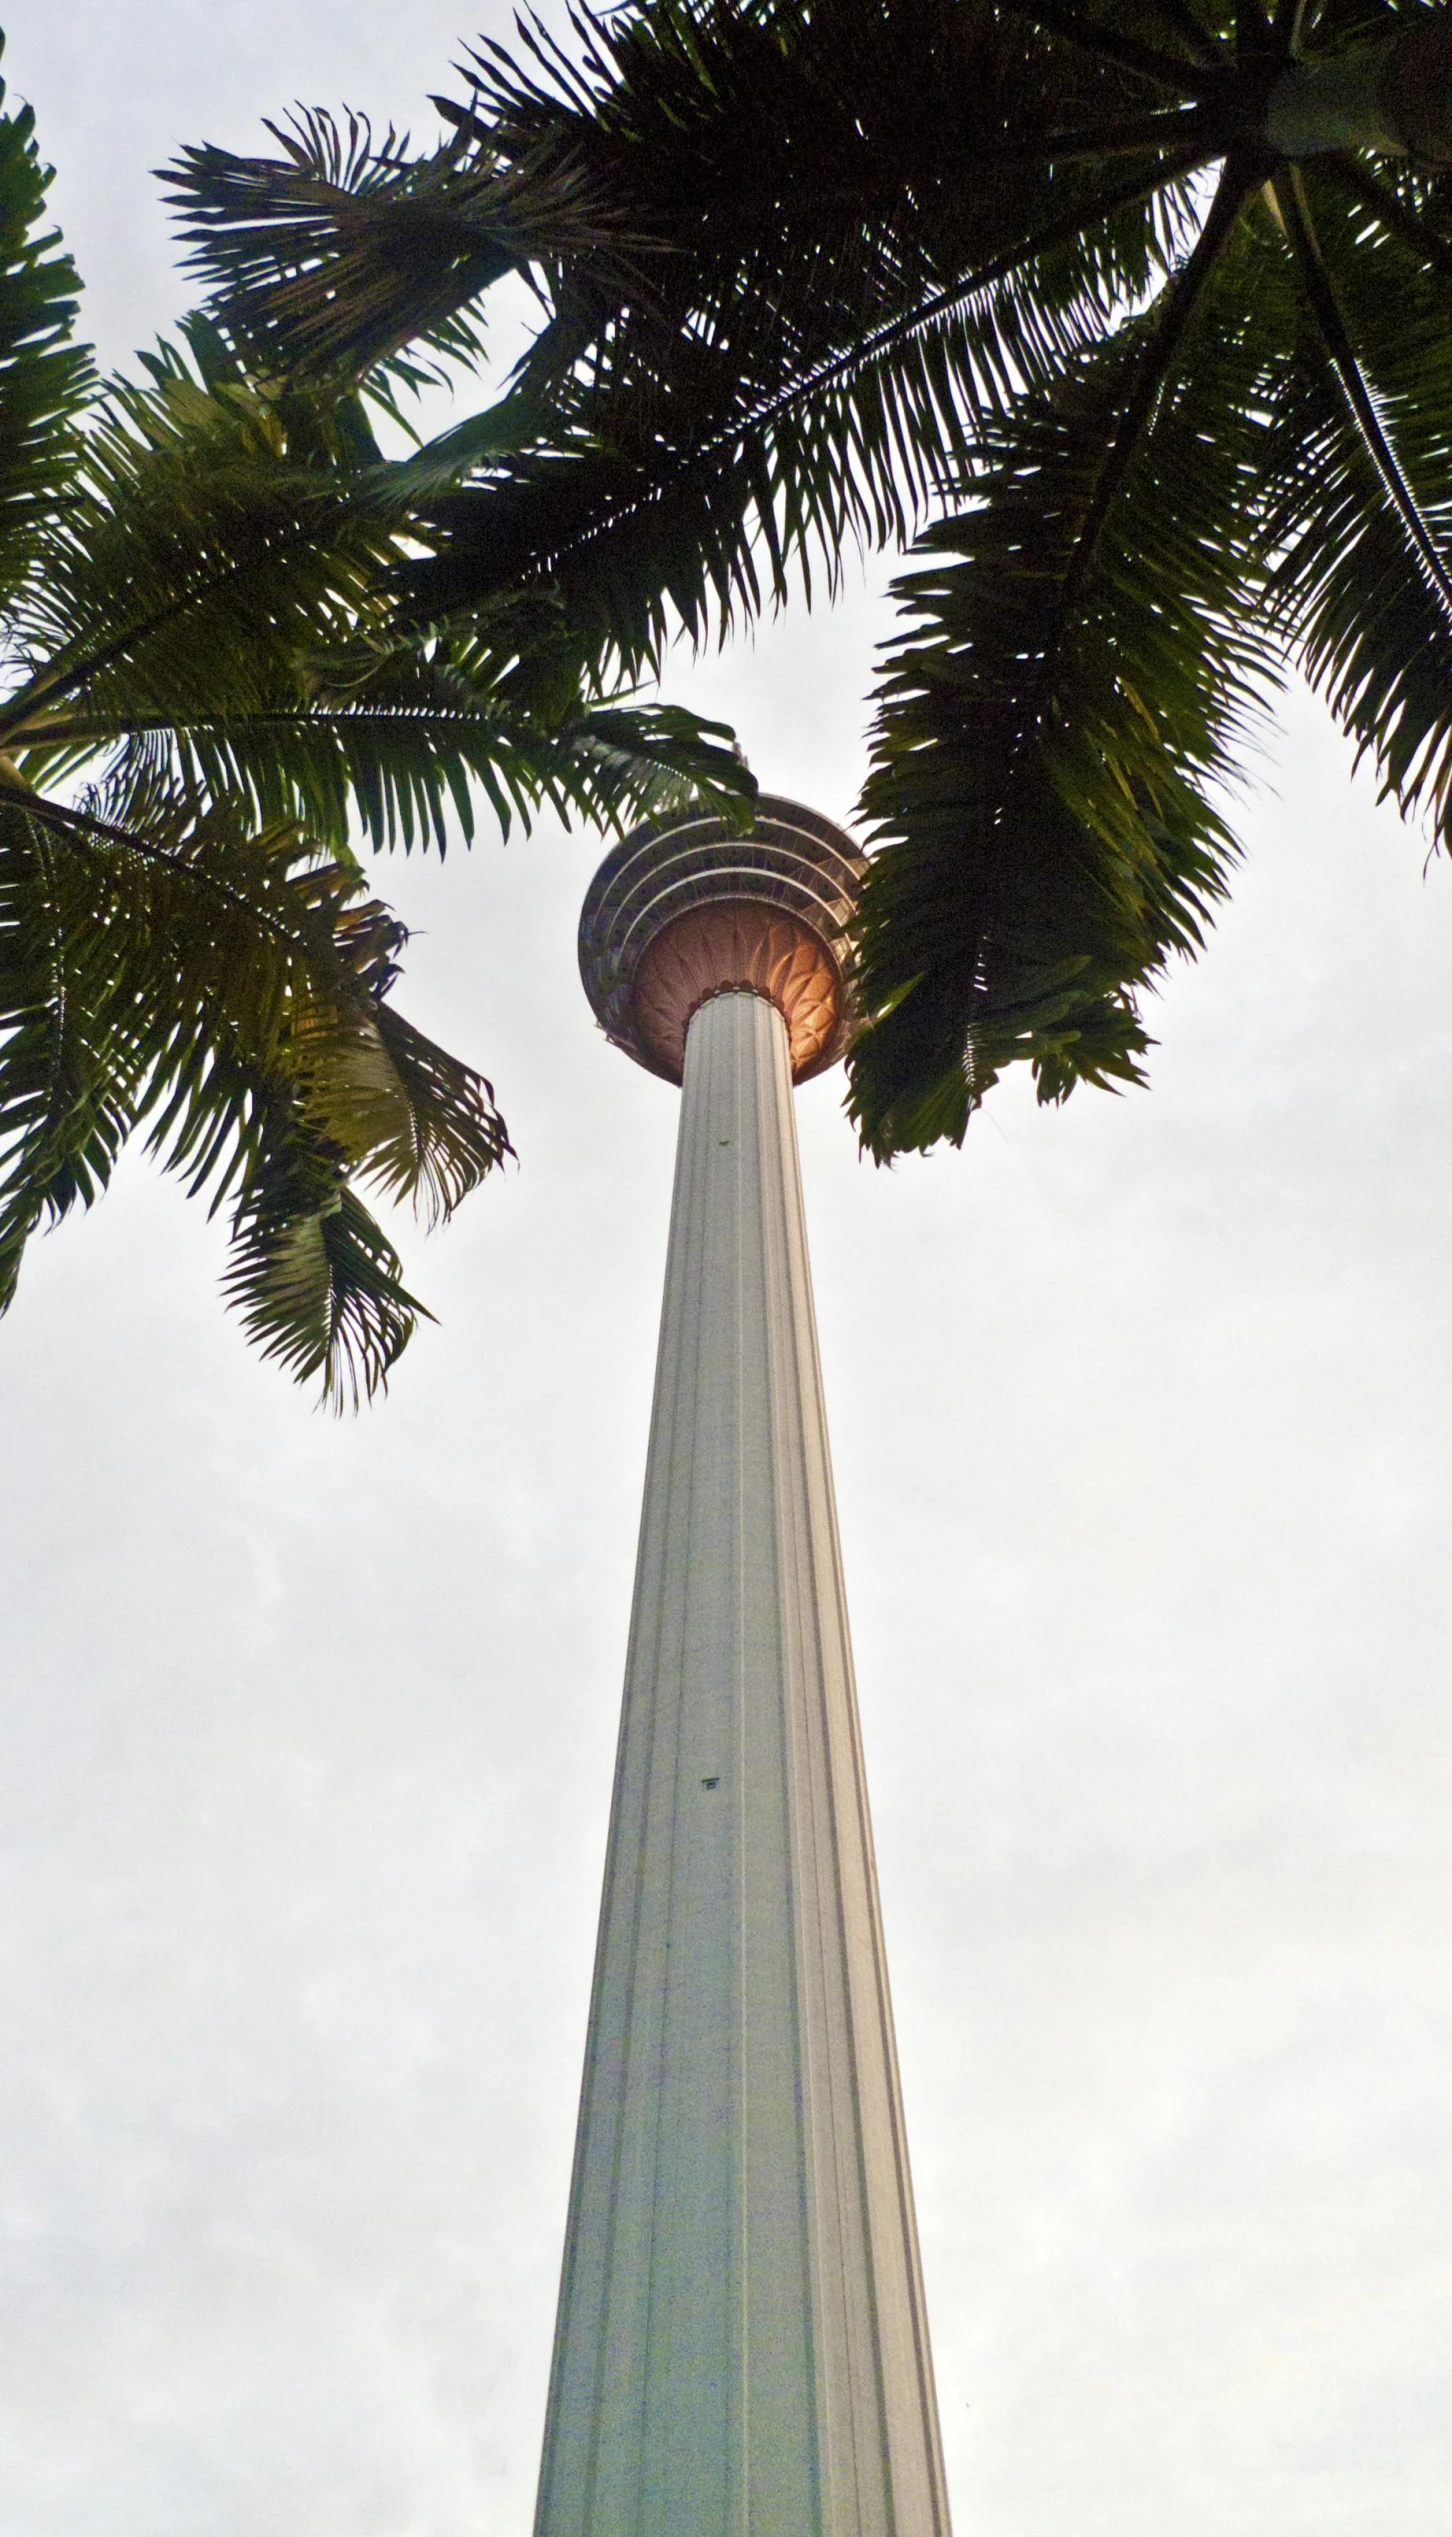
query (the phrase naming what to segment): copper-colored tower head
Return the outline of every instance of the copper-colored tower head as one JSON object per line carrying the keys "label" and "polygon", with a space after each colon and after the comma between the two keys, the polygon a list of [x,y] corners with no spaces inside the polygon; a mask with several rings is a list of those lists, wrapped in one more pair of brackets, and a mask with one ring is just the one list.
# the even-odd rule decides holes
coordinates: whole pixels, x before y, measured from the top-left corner
{"label": "copper-colored tower head", "polygon": [[695,1010],[711,996],[734,989],[752,989],[777,1005],[786,1024],[794,1080],[801,1081],[834,1064],[846,1048],[851,1019],[842,943],[865,861],[850,836],[819,815],[781,797],[761,796],[750,832],[737,836],[719,818],[703,812],[636,829],[605,859],[587,893],[579,936],[581,974],[590,1002],[607,1035],[649,1070],[677,1084],[682,1080],[686,1032]]}

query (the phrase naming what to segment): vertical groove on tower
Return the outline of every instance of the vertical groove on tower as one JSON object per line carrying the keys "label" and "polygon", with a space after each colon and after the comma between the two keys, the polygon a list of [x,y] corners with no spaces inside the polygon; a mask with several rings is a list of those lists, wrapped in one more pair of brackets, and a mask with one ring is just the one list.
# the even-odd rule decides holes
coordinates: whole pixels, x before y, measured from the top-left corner
{"label": "vertical groove on tower", "polygon": [[786,1035],[781,1015],[761,993],[725,992],[702,1004],[689,1026],[667,1274],[626,1684],[536,2537],[947,2537],[947,2513],[862,1767],[801,1201]]}

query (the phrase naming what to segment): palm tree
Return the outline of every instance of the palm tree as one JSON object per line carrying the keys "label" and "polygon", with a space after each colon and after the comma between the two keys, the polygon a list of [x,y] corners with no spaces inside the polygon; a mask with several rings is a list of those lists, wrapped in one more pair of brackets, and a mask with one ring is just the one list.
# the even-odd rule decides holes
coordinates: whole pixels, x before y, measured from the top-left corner
{"label": "palm tree", "polygon": [[471,423],[474,475],[431,509],[436,545],[406,576],[408,605],[448,619],[547,597],[594,664],[653,665],[674,629],[699,639],[838,570],[848,547],[917,539],[916,568],[897,584],[905,627],[882,665],[865,808],[878,839],[857,942],[864,1023],[851,1060],[851,1107],[877,1157],[961,1135],[1002,1069],[1027,1060],[1042,1098],[1143,1077],[1142,997],[1174,954],[1198,950],[1237,854],[1225,799],[1250,727],[1291,666],[1307,675],[1405,814],[1424,813],[1439,844],[1452,820],[1452,79],[1452,13],[1406,0],[640,0],[630,11],[580,22],[568,54],[537,27],[472,55],[442,146],[420,153],[302,116],[271,160],[193,149],[170,174],[194,257],[234,335],[302,375],[359,378],[409,344],[466,352],[492,281],[525,269],[539,292],[542,323],[504,393]]}
{"label": "palm tree", "polygon": [[481,791],[503,824],[546,803],[608,821],[700,785],[735,800],[751,785],[713,725],[599,690],[551,604],[526,596],[459,633],[397,626],[386,583],[413,551],[415,472],[384,460],[361,399],[252,379],[214,329],[197,322],[146,362],[143,381],[102,386],[73,339],[77,278],[45,215],[46,182],[28,111],[0,115],[0,591],[8,691],[0,700],[0,1311],[10,1302],[29,1235],[105,1189],[124,1141],[137,1130],[192,1191],[232,1210],[227,1291],[255,1341],[336,1403],[376,1388],[418,1315],[395,1251],[359,1194],[360,1181],[442,1218],[511,1151],[489,1083],[410,1024],[390,1000],[406,930],[368,890],[349,839],[351,819],[378,845],[445,840],[447,814],[468,837]]}

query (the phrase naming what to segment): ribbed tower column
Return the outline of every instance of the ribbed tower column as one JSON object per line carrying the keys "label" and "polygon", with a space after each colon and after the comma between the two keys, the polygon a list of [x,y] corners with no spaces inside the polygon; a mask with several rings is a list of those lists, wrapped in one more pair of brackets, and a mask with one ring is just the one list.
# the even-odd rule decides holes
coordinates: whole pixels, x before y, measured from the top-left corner
{"label": "ribbed tower column", "polygon": [[800,1195],[787,1020],[764,986],[711,992],[690,1017],[664,1308],[621,1736],[537,2525],[538,2537],[945,2537],[947,2517],[863,1773]]}

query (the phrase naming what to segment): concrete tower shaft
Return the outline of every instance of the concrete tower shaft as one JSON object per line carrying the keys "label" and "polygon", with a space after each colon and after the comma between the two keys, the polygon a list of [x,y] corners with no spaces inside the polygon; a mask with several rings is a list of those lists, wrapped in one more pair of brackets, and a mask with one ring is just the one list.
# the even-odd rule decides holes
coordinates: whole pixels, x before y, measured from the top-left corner
{"label": "concrete tower shaft", "polygon": [[[660,1349],[623,1716],[537,2525],[538,2537],[946,2537],[947,2517],[856,1709],[811,1296],[791,1093],[794,991],[814,962],[829,981],[802,1030],[805,1072],[846,1019],[835,926],[765,894],[754,905],[734,888],[696,900],[711,913],[682,969],[684,1087]],[[648,988],[651,944],[690,913],[670,904],[634,960]],[[611,1015],[616,1038],[647,1027],[635,1002]],[[584,966],[603,966],[587,903]],[[856,850],[829,831],[830,852],[852,875]],[[780,933],[783,917],[808,935],[807,953]],[[733,974],[748,954],[763,971],[745,982]]]}

